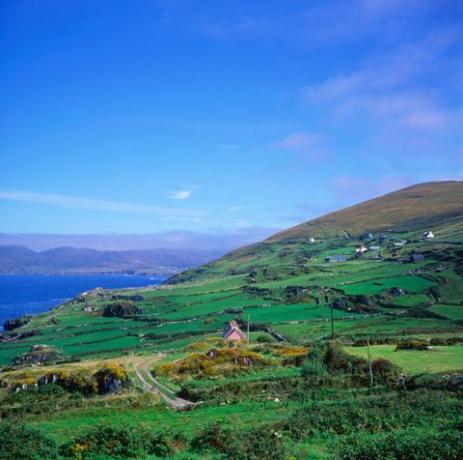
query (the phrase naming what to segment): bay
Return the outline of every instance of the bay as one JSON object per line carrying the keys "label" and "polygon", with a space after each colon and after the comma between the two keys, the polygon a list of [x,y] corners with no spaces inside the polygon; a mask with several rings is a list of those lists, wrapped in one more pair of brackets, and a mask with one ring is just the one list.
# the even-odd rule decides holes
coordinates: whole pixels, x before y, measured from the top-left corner
{"label": "bay", "polygon": [[34,314],[46,311],[74,297],[78,294],[98,287],[110,289],[147,286],[160,284],[167,278],[159,275],[144,276],[140,275],[0,275],[0,328],[6,320],[16,318],[25,314]]}

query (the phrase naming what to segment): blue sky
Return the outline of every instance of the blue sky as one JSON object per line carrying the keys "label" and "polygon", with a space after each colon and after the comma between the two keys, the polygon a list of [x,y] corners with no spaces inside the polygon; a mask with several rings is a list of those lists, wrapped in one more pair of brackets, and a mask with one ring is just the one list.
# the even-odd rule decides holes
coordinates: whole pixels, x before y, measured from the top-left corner
{"label": "blue sky", "polygon": [[0,6],[0,105],[0,232],[91,233],[147,233],[183,230],[206,232],[231,232],[258,227],[283,228],[361,200],[415,183],[431,180],[463,179],[462,83],[463,4],[458,0],[209,1],[167,0],[108,1],[100,0],[3,0]]}

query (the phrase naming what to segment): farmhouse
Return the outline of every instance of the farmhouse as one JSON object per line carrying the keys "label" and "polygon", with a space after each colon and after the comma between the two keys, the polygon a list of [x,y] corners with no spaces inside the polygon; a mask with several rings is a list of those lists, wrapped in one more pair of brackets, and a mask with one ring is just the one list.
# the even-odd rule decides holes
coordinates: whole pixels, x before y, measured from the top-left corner
{"label": "farmhouse", "polygon": [[431,231],[426,231],[423,236],[426,239],[431,239],[435,237],[434,233]]}
{"label": "farmhouse", "polygon": [[236,322],[237,321],[230,321],[224,333],[224,339],[231,342],[237,342],[246,341],[247,337],[245,333],[243,333]]}
{"label": "farmhouse", "polygon": [[359,254],[363,253],[368,251],[368,248],[366,246],[362,245],[356,248],[356,253]]}

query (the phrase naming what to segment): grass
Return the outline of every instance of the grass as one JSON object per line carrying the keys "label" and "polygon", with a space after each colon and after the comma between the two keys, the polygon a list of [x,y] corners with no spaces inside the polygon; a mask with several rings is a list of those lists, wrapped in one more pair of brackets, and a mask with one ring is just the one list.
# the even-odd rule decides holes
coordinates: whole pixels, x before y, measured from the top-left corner
{"label": "grass", "polygon": [[[71,301],[51,312],[38,315],[19,332],[37,332],[14,342],[0,343],[0,365],[8,365],[17,356],[27,351],[33,344],[48,344],[62,349],[68,359],[113,356],[132,352],[179,351],[188,344],[210,335],[220,336],[226,321],[250,317],[251,323],[268,325],[291,341],[316,340],[329,336],[331,332],[329,304],[338,299],[346,299],[346,305],[356,306],[355,295],[366,297],[369,303],[367,314],[354,313],[355,310],[334,310],[336,336],[348,338],[375,334],[395,336],[425,334],[436,335],[463,332],[462,315],[463,282],[457,267],[459,245],[445,244],[445,264],[441,261],[442,253],[427,253],[424,262],[409,264],[400,262],[411,251],[442,251],[441,244],[423,242],[422,231],[413,229],[393,234],[396,239],[408,239],[408,246],[397,249],[381,243],[384,260],[375,259],[370,254],[338,264],[327,264],[322,261],[329,254],[352,254],[360,241],[342,236],[336,231],[327,230],[325,238],[317,237],[317,243],[309,244],[305,241],[272,241],[244,248],[194,271],[186,272],[179,276],[181,283],[139,290],[145,299],[136,302],[145,312],[138,318],[106,318],[100,314],[114,293],[131,294],[130,290],[104,292],[82,301]],[[463,226],[452,221],[445,239],[459,238]],[[406,290],[405,295],[393,297],[390,290],[393,286]],[[441,319],[426,317],[433,313],[441,315]],[[437,232],[447,231],[441,222]],[[86,306],[91,306],[92,312],[83,311]]]}
{"label": "grass", "polygon": [[[405,350],[395,351],[395,345],[376,345],[370,347],[372,359],[381,358],[387,359],[401,367],[405,372],[413,374],[427,372],[432,373],[456,371],[463,371],[463,345],[443,346],[435,346],[432,350],[418,351]],[[364,358],[368,357],[367,347],[346,347],[346,351],[350,353]]]}
{"label": "grass", "polygon": [[38,419],[31,419],[31,424],[42,429],[53,436],[57,441],[62,442],[91,426],[97,425],[105,421],[110,422],[115,426],[137,425],[142,424],[156,430],[169,428],[174,429],[182,428],[182,432],[188,435],[198,432],[204,426],[214,420],[228,419],[237,427],[249,426],[254,424],[256,413],[259,413],[259,423],[275,422],[283,418],[287,415],[289,407],[272,401],[258,402],[251,400],[244,400],[236,403],[214,406],[206,406],[199,409],[186,412],[177,412],[162,406],[156,406],[138,409],[130,407],[130,401],[127,401],[127,408],[116,407],[98,408],[80,408],[56,414],[52,420]]}

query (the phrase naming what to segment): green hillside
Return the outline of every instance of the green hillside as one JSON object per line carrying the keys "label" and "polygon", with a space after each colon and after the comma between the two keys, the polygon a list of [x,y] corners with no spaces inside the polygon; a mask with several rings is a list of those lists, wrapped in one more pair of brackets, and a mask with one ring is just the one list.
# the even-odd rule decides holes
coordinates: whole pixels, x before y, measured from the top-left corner
{"label": "green hillside", "polygon": [[[9,322],[0,342],[0,436],[9,442],[0,444],[0,457],[107,460],[115,458],[194,460],[244,459],[305,460],[462,458],[463,452],[462,424],[463,316],[463,182],[445,182],[415,186],[309,222],[276,235],[263,242],[240,249],[202,267],[179,274],[160,287],[118,291],[98,290],[83,294],[46,313]],[[221,338],[225,323],[233,319],[250,332],[250,343],[231,345]],[[117,383],[117,391],[108,391],[108,385]],[[432,230],[433,238],[424,237]]]}
{"label": "green hillside", "polygon": [[[114,296],[131,297],[133,292],[98,291],[73,300],[48,313],[36,316],[23,326],[4,333],[0,349],[0,362],[5,365],[37,343],[59,347],[69,359],[116,355],[135,350],[144,353],[180,349],[189,343],[220,334],[225,322],[232,319],[245,322],[249,319],[253,337],[260,335],[273,336],[291,342],[303,340],[310,341],[330,336],[331,327],[329,322],[332,306],[336,336],[354,340],[370,335],[385,336],[463,334],[463,182],[444,182],[419,185],[375,199],[306,223],[276,235],[261,243],[237,250],[216,261],[175,276],[167,285],[138,292],[139,296],[131,300],[143,313],[122,318],[102,316],[105,306],[114,301]],[[427,231],[432,231],[436,237],[427,240],[423,235]],[[355,250],[362,245],[369,250],[359,255]],[[339,262],[327,262],[329,256],[342,257]]]}

